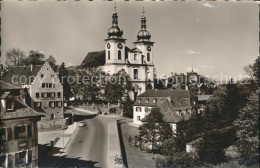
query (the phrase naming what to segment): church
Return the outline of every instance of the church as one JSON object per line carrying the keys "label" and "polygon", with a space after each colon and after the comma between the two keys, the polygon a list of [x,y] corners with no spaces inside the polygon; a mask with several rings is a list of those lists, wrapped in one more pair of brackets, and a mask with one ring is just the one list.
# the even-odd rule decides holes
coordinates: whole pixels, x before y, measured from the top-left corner
{"label": "church", "polygon": [[154,88],[154,75],[153,52],[153,46],[154,42],[151,41],[151,35],[146,29],[146,18],[143,11],[143,15],[141,18],[141,29],[137,35],[137,40],[133,43],[135,48],[130,48],[126,46],[126,40],[123,36],[123,31],[119,28],[118,23],[118,14],[115,7],[112,17],[112,26],[108,30],[108,36],[105,40],[105,50],[94,52],[89,52],[86,57],[83,61],[81,65],[83,67],[91,67],[96,66],[101,67],[103,71],[112,75],[123,69],[124,69],[131,79],[131,82],[135,90],[135,97],[141,94],[146,91],[146,87],[148,83]]}

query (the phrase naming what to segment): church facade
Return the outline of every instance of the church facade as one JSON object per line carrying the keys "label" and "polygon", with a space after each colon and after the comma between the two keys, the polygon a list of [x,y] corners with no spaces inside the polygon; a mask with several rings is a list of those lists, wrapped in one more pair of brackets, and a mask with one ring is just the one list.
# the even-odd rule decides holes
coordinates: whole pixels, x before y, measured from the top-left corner
{"label": "church facade", "polygon": [[101,66],[103,71],[112,75],[118,72],[123,69],[124,69],[131,79],[131,82],[134,88],[135,96],[136,96],[145,92],[148,84],[153,87],[154,79],[153,49],[154,42],[151,41],[151,35],[146,29],[146,18],[143,10],[143,15],[141,19],[141,29],[137,35],[137,39],[134,43],[133,41],[134,47],[130,48],[126,46],[126,40],[123,36],[123,31],[119,28],[118,23],[118,14],[115,9],[112,16],[112,27],[108,29],[108,36],[105,40],[105,50],[98,52],[90,52],[84,60],[81,65],[86,65],[87,61],[93,59],[94,56],[99,57],[95,60],[101,60]]}

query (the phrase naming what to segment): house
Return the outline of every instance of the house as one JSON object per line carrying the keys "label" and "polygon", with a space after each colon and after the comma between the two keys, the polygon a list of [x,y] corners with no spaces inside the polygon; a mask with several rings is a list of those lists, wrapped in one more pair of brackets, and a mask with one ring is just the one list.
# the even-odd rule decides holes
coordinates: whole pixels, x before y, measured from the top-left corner
{"label": "house", "polygon": [[146,18],[143,10],[143,15],[141,18],[141,30],[137,34],[137,39],[134,43],[133,41],[134,47],[130,48],[126,46],[126,40],[123,36],[123,31],[119,28],[118,21],[118,14],[115,7],[112,17],[112,26],[108,30],[108,36],[105,40],[105,50],[90,52],[86,56],[80,66],[83,68],[88,68],[99,67],[105,72],[111,75],[116,73],[124,69],[126,73],[130,76],[134,89],[132,98],[135,99],[137,95],[139,95],[145,91],[148,83],[153,87],[154,79],[153,48],[154,42],[151,41],[151,34],[147,31],[146,26]]}
{"label": "house", "polygon": [[173,132],[174,131],[176,131],[177,123],[183,119],[187,119],[189,115],[193,112],[192,106],[196,105],[197,101],[197,96],[194,95],[191,91],[185,90],[147,90],[146,92],[138,96],[133,106],[134,115],[133,116],[133,123],[137,125],[141,125],[145,121],[145,117],[151,112],[151,109],[156,107],[160,108],[161,113],[164,115],[164,120],[172,125]]}
{"label": "house", "polygon": [[46,62],[42,65],[20,66],[11,66],[8,71],[3,78],[4,81],[10,84],[26,89],[30,96],[30,100],[26,101],[27,105],[37,111],[45,112],[44,119],[60,119],[64,118],[63,100],[63,87],[60,81],[58,75],[54,71],[48,62]]}
{"label": "house", "polygon": [[1,88],[0,92],[1,106],[0,118],[1,122],[0,129],[0,139],[1,137],[0,146],[0,167],[37,167],[38,159],[38,132],[37,123],[43,115],[41,113],[37,112],[31,108],[25,103],[23,97],[25,96],[21,94],[23,89],[9,84],[1,81]]}

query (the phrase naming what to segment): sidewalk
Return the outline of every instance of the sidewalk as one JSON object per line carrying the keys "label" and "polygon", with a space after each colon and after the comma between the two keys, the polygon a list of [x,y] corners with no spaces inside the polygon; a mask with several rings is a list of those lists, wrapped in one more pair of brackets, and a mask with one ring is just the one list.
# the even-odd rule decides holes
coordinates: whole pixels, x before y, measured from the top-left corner
{"label": "sidewalk", "polygon": [[121,158],[121,162],[122,162],[122,159],[120,145],[119,141],[118,130],[117,123],[115,122],[108,124],[108,167],[111,168],[123,168],[123,167],[122,163],[121,164],[116,162],[116,159],[117,157],[119,161]]}
{"label": "sidewalk", "polygon": [[52,155],[55,156],[60,156],[60,154],[61,154],[68,143],[70,141],[71,137],[75,131],[78,126],[78,123],[75,122],[74,124],[67,126],[69,127],[65,130],[54,131],[46,132],[39,132],[38,135],[38,143],[42,145],[50,144],[51,141],[54,141],[54,143],[53,147],[55,147],[60,150],[56,153]]}

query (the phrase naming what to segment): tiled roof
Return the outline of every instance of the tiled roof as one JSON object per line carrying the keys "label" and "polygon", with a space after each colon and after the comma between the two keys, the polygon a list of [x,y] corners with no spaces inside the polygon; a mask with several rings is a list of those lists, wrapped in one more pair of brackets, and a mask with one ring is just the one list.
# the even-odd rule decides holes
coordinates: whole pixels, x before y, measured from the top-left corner
{"label": "tiled roof", "polygon": [[184,98],[192,98],[196,97],[191,91],[187,90],[162,90],[164,89],[157,90],[152,89],[148,90],[142,94],[137,97],[171,97],[175,98],[173,97]]}
{"label": "tiled roof", "polygon": [[[6,112],[1,112],[1,116],[0,117],[2,120],[7,119],[14,119],[21,118],[36,117],[40,118],[40,117],[44,116],[44,115],[35,111],[26,105],[23,101],[19,96],[14,96],[15,100],[15,109],[14,111]],[[3,110],[3,107],[2,108]]]}
{"label": "tiled roof", "polygon": [[21,86],[23,84],[31,84],[31,82],[33,82],[34,77],[37,75],[40,70],[42,66],[43,65],[33,65],[32,69],[31,71],[31,66],[11,66],[8,71],[3,78],[4,81],[12,85],[19,86]]}
{"label": "tiled roof", "polygon": [[13,85],[6,82],[2,80],[0,80],[0,88],[3,90],[9,90],[18,89],[22,89],[22,87]]}
{"label": "tiled roof", "polygon": [[1,99],[5,99],[10,93],[11,92],[5,92],[1,95]]}
{"label": "tiled roof", "polygon": [[[175,108],[172,103],[170,103],[166,98],[165,100],[159,103],[157,107],[160,108],[160,112],[163,114],[163,118],[165,122],[170,123],[177,123],[183,119],[185,120],[189,119],[189,116],[191,115],[187,115],[181,116],[177,115],[176,111],[178,111],[180,109],[184,110],[189,109],[192,107]],[[147,120],[147,117],[145,117],[141,120],[144,122],[148,121]]]}
{"label": "tiled roof", "polygon": [[165,100],[159,104],[158,107],[160,108],[160,112],[163,114],[164,118],[163,118],[165,122],[174,123],[176,123],[180,121],[181,119],[181,117],[176,114],[175,111],[174,107],[172,105],[168,100]]}
{"label": "tiled roof", "polygon": [[90,52],[89,52],[83,61],[80,66],[83,67],[89,67],[87,68],[102,66],[105,64],[105,50],[100,51]]}

